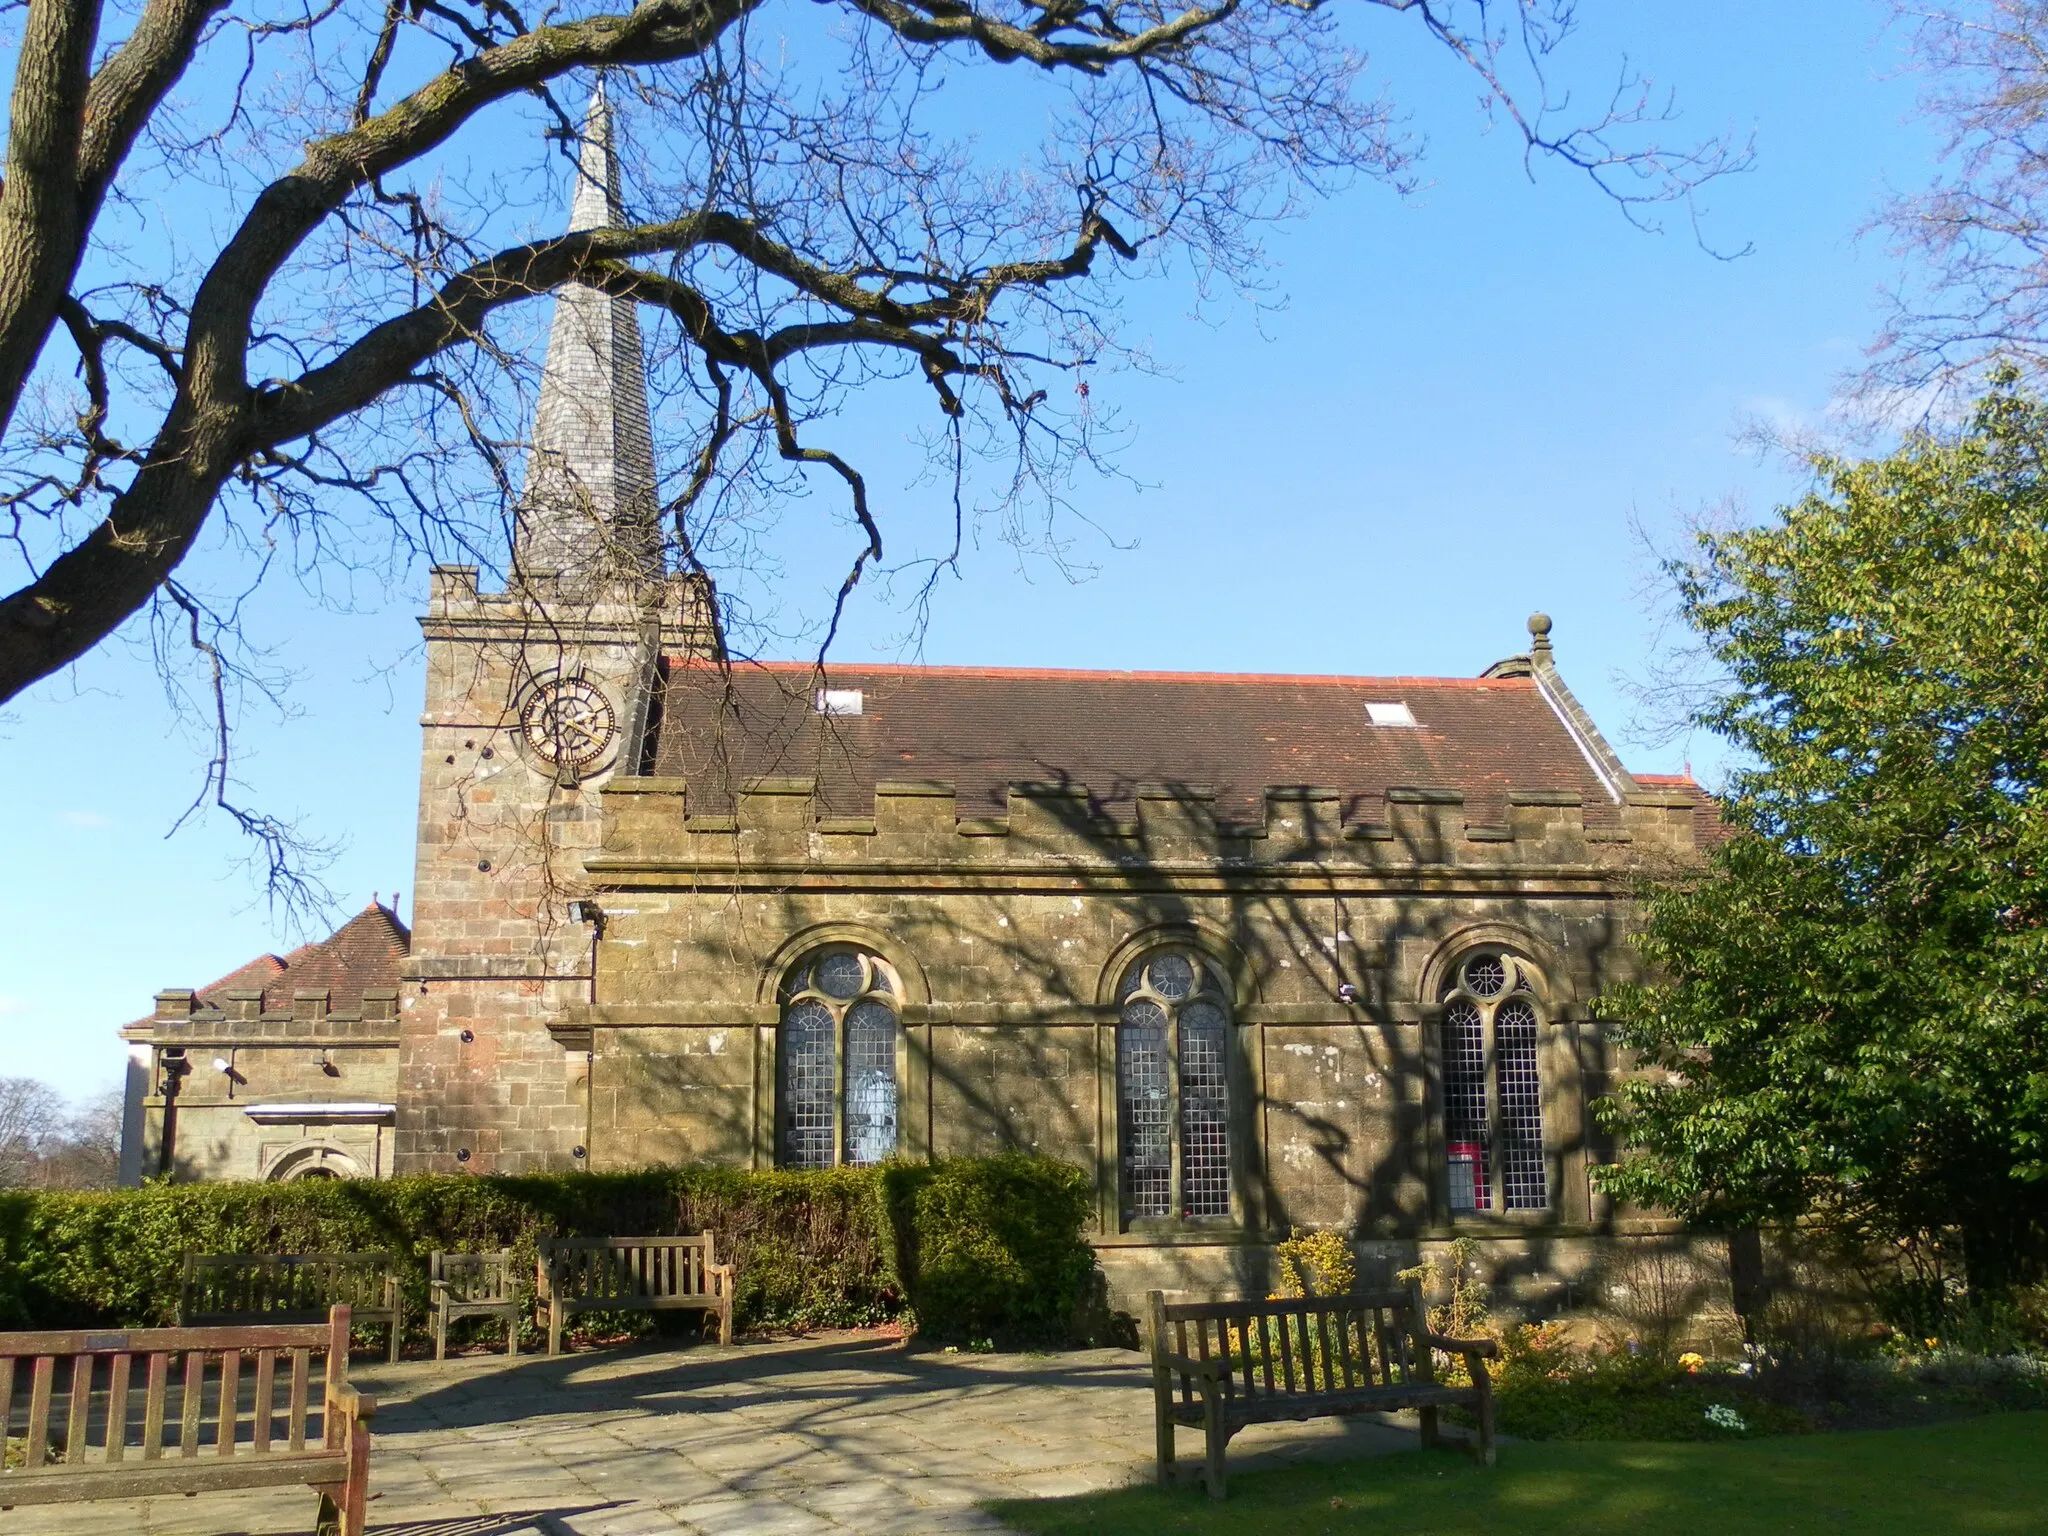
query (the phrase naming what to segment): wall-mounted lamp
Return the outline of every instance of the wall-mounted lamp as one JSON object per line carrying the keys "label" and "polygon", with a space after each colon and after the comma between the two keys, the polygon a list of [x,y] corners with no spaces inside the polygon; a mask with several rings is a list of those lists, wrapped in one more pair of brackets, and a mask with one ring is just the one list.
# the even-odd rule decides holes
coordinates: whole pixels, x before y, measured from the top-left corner
{"label": "wall-mounted lamp", "polygon": [[568,904],[569,919],[574,923],[590,925],[596,935],[601,937],[605,920],[605,914],[596,902],[588,899],[572,899]]}
{"label": "wall-mounted lamp", "polygon": [[327,1050],[323,1049],[320,1053],[318,1065],[323,1074],[330,1077],[338,1077],[340,1073],[338,1066],[332,1061]]}
{"label": "wall-mounted lamp", "polygon": [[1359,1000],[1360,995],[1356,986],[1347,982],[1339,985],[1336,990],[1336,996],[1339,1001],[1347,1005],[1355,1005]]}
{"label": "wall-mounted lamp", "polygon": [[214,1070],[226,1077],[231,1081],[239,1084],[246,1081],[242,1074],[237,1071],[230,1060],[224,1057],[215,1057],[212,1062]]}
{"label": "wall-mounted lamp", "polygon": [[457,1149],[456,1156],[456,1160],[460,1163],[467,1163],[471,1157],[471,1153],[469,1149],[465,1147]]}
{"label": "wall-mounted lamp", "polygon": [[471,1029],[466,1028],[460,1031],[459,1039],[464,1043],[472,1043],[475,1037]]}
{"label": "wall-mounted lamp", "polygon": [[578,1145],[572,1148],[572,1157],[581,1161],[587,1155],[585,1146]]}

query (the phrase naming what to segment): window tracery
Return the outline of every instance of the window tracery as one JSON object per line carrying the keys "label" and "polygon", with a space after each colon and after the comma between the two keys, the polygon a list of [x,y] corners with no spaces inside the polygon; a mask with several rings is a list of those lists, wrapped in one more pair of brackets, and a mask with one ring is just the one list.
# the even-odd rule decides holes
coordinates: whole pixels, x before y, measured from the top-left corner
{"label": "window tracery", "polygon": [[897,1149],[899,1091],[896,1060],[901,986],[884,960],[867,949],[837,945],[805,956],[792,970],[784,986],[779,1066],[779,1153],[782,1166],[796,1168],[872,1165],[892,1156]]}
{"label": "window tracery", "polygon": [[1126,1221],[1172,1217],[1217,1218],[1231,1215],[1232,1189],[1229,1119],[1231,1038],[1227,991],[1210,961],[1190,950],[1162,949],[1141,957],[1128,968],[1117,991],[1121,1007],[1117,1038],[1123,1212]]}
{"label": "window tracery", "polygon": [[1539,1057],[1539,977],[1527,961],[1505,950],[1484,950],[1465,957],[1442,989],[1441,1045],[1447,1200],[1453,1214],[1542,1210],[1549,1206]]}

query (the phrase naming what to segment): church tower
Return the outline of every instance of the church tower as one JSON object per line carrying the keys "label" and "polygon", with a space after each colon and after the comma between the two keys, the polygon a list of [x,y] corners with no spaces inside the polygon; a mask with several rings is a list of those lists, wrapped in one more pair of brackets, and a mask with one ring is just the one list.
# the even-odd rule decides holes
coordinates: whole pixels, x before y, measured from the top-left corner
{"label": "church tower", "polygon": [[[402,990],[395,1172],[574,1169],[587,1141],[588,1043],[551,1026],[565,1006],[590,999],[595,933],[576,905],[586,891],[582,861],[600,842],[600,790],[613,775],[639,773],[648,702],[661,654],[709,653],[716,644],[708,591],[700,580],[665,572],[641,338],[633,302],[575,283],[558,290],[504,591],[481,592],[475,566],[436,567],[423,626],[427,656],[412,947]],[[600,83],[584,123],[569,229],[616,225],[622,216],[611,112]]]}

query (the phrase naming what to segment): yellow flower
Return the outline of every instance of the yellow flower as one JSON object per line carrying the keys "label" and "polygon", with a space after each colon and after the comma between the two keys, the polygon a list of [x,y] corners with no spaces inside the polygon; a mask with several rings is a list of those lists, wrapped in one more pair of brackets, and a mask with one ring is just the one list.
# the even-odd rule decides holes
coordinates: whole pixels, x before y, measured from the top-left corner
{"label": "yellow flower", "polygon": [[1678,1364],[1690,1373],[1696,1373],[1705,1363],[1704,1357],[1695,1352],[1688,1351],[1679,1355]]}
{"label": "yellow flower", "polygon": [[1930,1337],[1923,1340],[1926,1348],[1931,1351],[1938,1348],[1940,1343],[1939,1339],[1934,1337]]}

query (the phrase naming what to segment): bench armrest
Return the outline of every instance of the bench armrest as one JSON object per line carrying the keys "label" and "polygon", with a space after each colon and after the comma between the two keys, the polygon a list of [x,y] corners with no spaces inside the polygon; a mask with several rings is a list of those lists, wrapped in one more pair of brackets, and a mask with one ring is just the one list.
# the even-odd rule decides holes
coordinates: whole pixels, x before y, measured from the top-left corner
{"label": "bench armrest", "polygon": [[1233,1374],[1230,1364],[1218,1356],[1203,1360],[1170,1352],[1161,1352],[1154,1355],[1155,1362],[1166,1366],[1173,1371],[1202,1378],[1224,1379]]}
{"label": "bench armrest", "polygon": [[1432,1347],[1450,1353],[1457,1353],[1491,1359],[1500,1357],[1500,1348],[1496,1341],[1489,1339],[1457,1339],[1431,1333],[1425,1333],[1426,1342]]}
{"label": "bench armrest", "polygon": [[377,1399],[344,1382],[330,1387],[325,1395],[329,1412],[360,1422],[372,1419],[377,1411]]}
{"label": "bench armrest", "polygon": [[706,1265],[705,1273],[712,1281],[711,1294],[715,1296],[729,1295],[734,1290],[734,1266],[729,1264]]}

